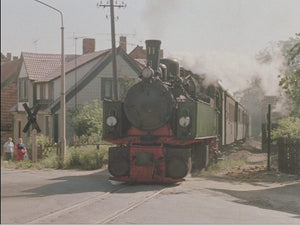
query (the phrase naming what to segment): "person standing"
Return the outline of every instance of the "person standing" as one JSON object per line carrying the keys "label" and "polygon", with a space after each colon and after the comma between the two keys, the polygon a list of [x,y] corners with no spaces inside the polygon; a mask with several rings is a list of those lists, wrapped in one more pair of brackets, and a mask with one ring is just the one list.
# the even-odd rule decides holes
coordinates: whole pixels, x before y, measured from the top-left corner
{"label": "person standing", "polygon": [[12,139],[13,138],[9,137],[7,142],[5,142],[4,147],[4,160],[13,160],[14,150],[14,145],[12,141]]}
{"label": "person standing", "polygon": [[19,138],[19,141],[17,145],[16,146],[17,151],[16,154],[16,160],[18,161],[22,161],[24,160],[24,156],[27,150],[25,144],[23,142],[22,138]]}

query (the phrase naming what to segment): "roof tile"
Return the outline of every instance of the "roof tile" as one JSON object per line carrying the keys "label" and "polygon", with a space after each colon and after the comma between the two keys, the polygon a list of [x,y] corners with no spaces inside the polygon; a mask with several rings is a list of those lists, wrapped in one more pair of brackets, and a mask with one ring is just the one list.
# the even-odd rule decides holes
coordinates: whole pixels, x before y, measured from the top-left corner
{"label": "roof tile", "polygon": [[[52,80],[61,75],[61,54],[47,54],[33,53],[23,52],[22,54],[27,72],[30,80],[34,80],[36,82],[43,82]],[[77,58],[77,67],[103,54],[109,50],[103,50],[105,51],[100,51],[78,56],[72,55],[65,55],[65,72],[67,73],[75,68],[75,58]]]}

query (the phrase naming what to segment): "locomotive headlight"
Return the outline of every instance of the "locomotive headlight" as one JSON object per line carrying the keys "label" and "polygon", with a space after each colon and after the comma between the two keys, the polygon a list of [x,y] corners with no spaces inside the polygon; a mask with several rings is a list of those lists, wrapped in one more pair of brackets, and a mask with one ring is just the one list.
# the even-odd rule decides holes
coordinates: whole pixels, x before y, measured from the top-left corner
{"label": "locomotive headlight", "polygon": [[107,125],[111,127],[115,126],[117,124],[117,120],[115,116],[109,116],[108,118],[107,116],[106,123]]}
{"label": "locomotive headlight", "polygon": [[147,67],[143,69],[142,74],[143,78],[149,78],[153,76],[154,74],[154,72],[152,68],[148,67]]}
{"label": "locomotive headlight", "polygon": [[191,120],[189,116],[184,116],[180,117],[179,121],[179,125],[182,127],[186,127],[190,124],[190,120]]}

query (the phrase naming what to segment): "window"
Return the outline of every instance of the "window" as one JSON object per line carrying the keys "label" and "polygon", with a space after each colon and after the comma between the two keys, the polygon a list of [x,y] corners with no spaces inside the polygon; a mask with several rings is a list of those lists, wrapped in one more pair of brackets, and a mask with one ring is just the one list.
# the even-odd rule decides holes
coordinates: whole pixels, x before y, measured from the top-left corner
{"label": "window", "polygon": [[42,84],[37,84],[36,92],[37,100],[45,99],[49,99],[49,92],[51,95],[52,93],[52,92],[50,93],[48,86],[48,83],[40,83]]}
{"label": "window", "polygon": [[[113,79],[111,78],[101,78],[101,99],[112,99],[113,93]],[[123,76],[118,78],[118,82],[119,98],[122,99],[122,95],[124,97],[130,87],[136,82],[134,78],[130,78],[126,76]]]}
{"label": "window", "polygon": [[19,79],[19,100],[22,101],[26,101],[28,97],[27,94],[27,88],[28,90],[27,83],[27,79],[25,78],[26,79],[22,78],[24,79]]}
{"label": "window", "polygon": [[18,138],[20,138],[22,133],[20,132],[22,132],[21,128],[22,130],[21,125],[21,121],[18,121]]}
{"label": "window", "polygon": [[45,136],[49,136],[49,132],[50,134],[49,130],[50,116],[45,116],[45,121],[44,119],[45,124],[44,129],[44,134]]}
{"label": "window", "polygon": [[113,97],[112,96],[112,84],[111,80],[106,80],[104,84],[104,97],[109,98]]}
{"label": "window", "polygon": [[112,78],[102,78],[101,81],[101,85],[102,87],[101,86],[102,97],[101,95],[102,100],[105,99],[112,99]]}
{"label": "window", "polygon": [[48,97],[49,99],[53,99],[54,98],[53,95],[53,82],[52,82],[48,84]]}
{"label": "window", "polygon": [[227,113],[228,121],[233,122],[234,122],[234,118],[235,118],[234,116],[235,108],[233,104],[229,103],[227,105],[227,111],[228,115]]}

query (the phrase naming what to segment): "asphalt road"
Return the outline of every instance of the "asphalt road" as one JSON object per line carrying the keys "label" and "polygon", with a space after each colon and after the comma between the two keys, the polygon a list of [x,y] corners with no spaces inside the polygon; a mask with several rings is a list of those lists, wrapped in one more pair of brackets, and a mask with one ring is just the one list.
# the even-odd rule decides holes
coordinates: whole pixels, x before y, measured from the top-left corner
{"label": "asphalt road", "polygon": [[66,170],[15,170],[1,168],[1,223],[6,224],[25,224],[36,223],[59,224],[88,224],[119,223],[150,224],[172,224],[211,223],[215,224],[224,223],[249,223],[253,224],[280,223],[300,224],[300,182],[296,181],[283,184],[261,183],[244,183],[221,179],[205,177],[189,178],[184,182],[178,185],[169,186],[157,185],[133,185],[123,184],[113,185],[108,181],[109,173],[105,170],[88,171]]}

